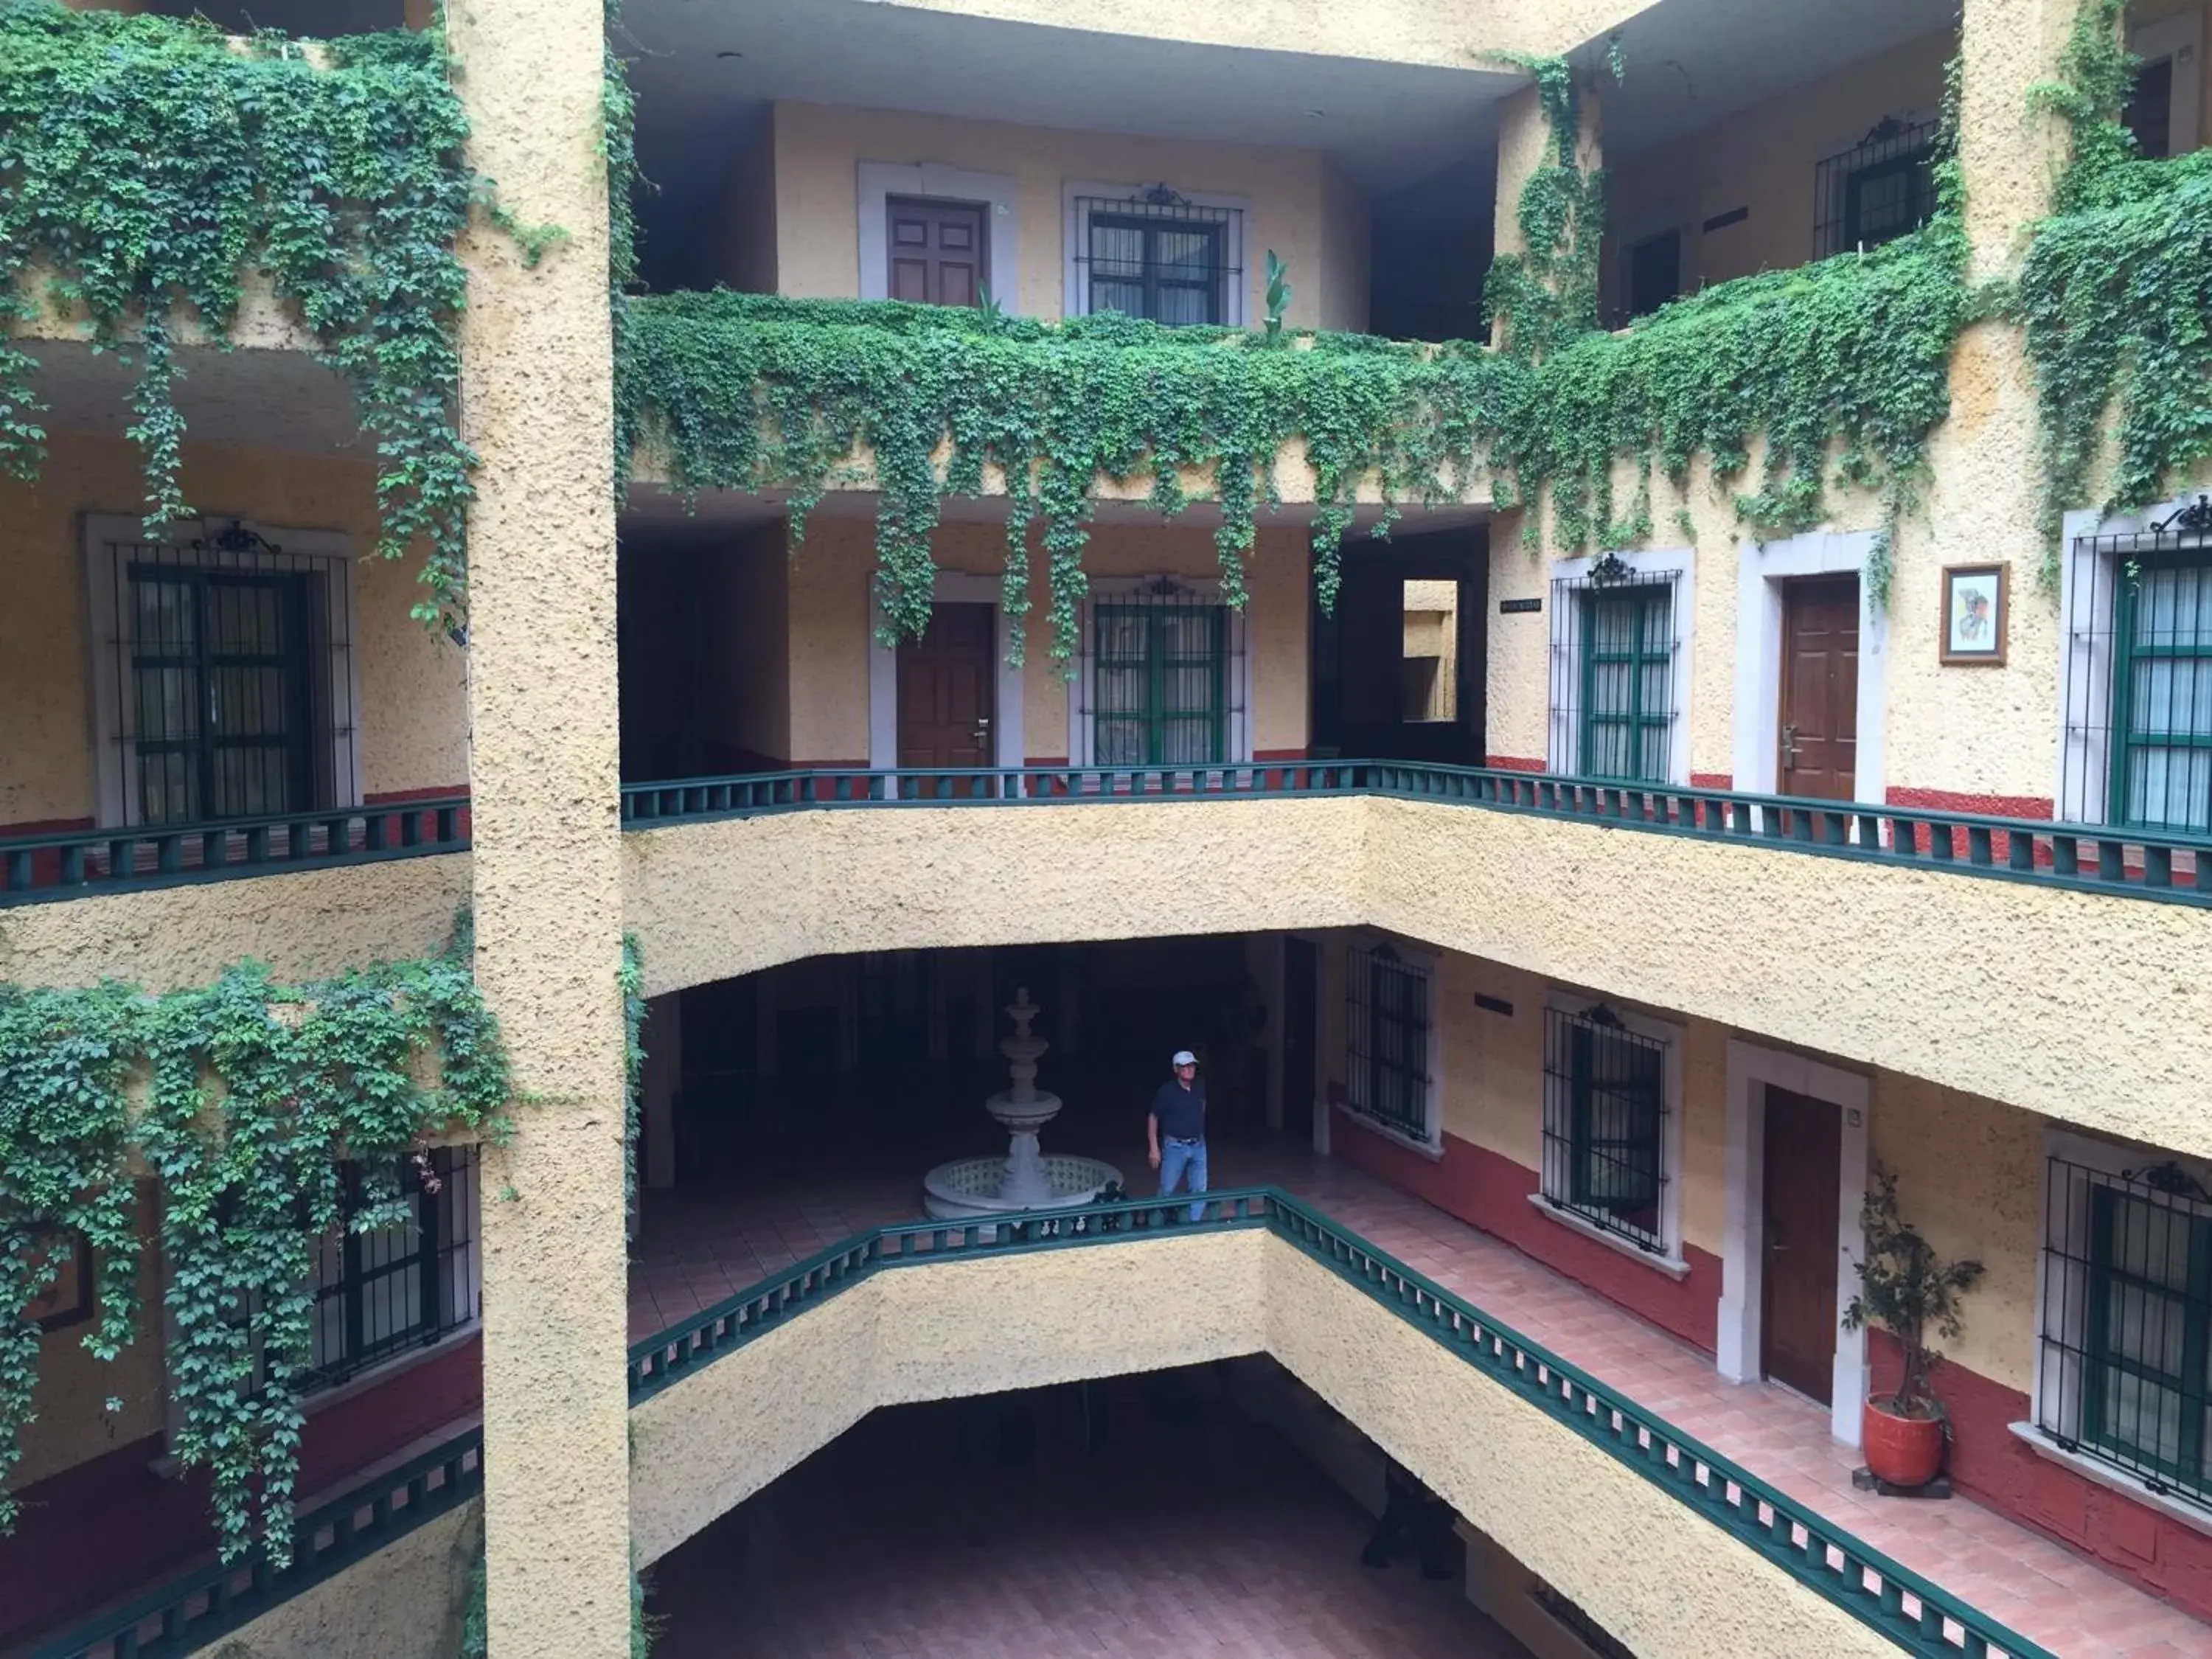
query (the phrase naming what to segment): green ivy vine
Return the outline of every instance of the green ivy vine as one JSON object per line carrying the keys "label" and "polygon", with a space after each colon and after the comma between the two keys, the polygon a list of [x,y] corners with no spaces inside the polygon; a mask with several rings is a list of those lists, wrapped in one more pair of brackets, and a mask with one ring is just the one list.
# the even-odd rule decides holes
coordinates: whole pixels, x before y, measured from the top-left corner
{"label": "green ivy vine", "polygon": [[1414,347],[1356,335],[1299,334],[1279,349],[1242,330],[1171,328],[1109,313],[1051,324],[963,309],[865,301],[808,301],[718,291],[635,300],[630,348],[617,363],[621,441],[658,451],[676,488],[787,491],[793,538],[803,536],[808,513],[861,449],[872,453],[878,504],[876,588],[891,637],[918,635],[927,622],[935,568],[930,546],[943,494],[981,495],[987,465],[1003,468],[1010,496],[1004,599],[1020,653],[1033,526],[1047,560],[1052,659],[1066,663],[1075,650],[1094,477],[1151,478],[1151,505],[1171,515],[1188,504],[1178,469],[1212,469],[1222,520],[1214,535],[1226,600],[1241,605],[1259,507],[1277,501],[1269,465],[1284,443],[1302,437],[1317,482],[1312,537],[1322,602],[1334,603],[1340,545],[1360,479],[1374,472],[1391,501],[1443,500],[1464,486],[1514,394],[1515,368],[1477,346]]}
{"label": "green ivy vine", "polygon": [[[1597,328],[1599,314],[1599,257],[1604,224],[1605,179],[1602,169],[1584,169],[1580,158],[1581,98],[1572,67],[1565,58],[1498,52],[1488,59],[1526,72],[1534,83],[1549,141],[1549,159],[1531,172],[1515,205],[1524,252],[1497,256],[1485,278],[1485,310],[1498,325],[1501,349],[1522,359],[1538,360]],[[1617,40],[1608,59],[1617,81],[1621,72]]]}
{"label": "green ivy vine", "polygon": [[[21,283],[39,265],[51,269],[52,297],[88,317],[95,342],[137,367],[131,434],[141,448],[149,522],[193,517],[181,489],[177,327],[187,317],[219,339],[236,319],[246,279],[262,275],[316,337],[323,360],[352,381],[361,423],[379,453],[380,553],[395,557],[419,539],[428,550],[418,615],[443,625],[457,621],[465,601],[465,520],[473,459],[455,425],[459,364],[455,325],[466,283],[455,244],[473,204],[496,204],[462,155],[467,131],[441,30],[370,33],[308,46],[267,33],[233,42],[204,21],[66,9],[53,0],[0,0],[0,467],[31,477],[46,451],[32,356],[8,340],[7,322],[28,313]],[[542,251],[557,234],[495,212],[530,250]]]}
{"label": "green ivy vine", "polygon": [[2110,438],[2115,456],[2104,510],[2122,513],[2161,499],[2176,479],[2212,455],[2212,150],[2168,160],[2142,160],[2121,118],[2136,62],[2121,44],[2122,0],[2082,0],[2055,78],[2033,88],[2033,101],[2069,124],[2074,155],[2056,190],[2055,213],[2035,227],[2016,286],[2014,303],[2036,383],[2042,448],[2044,553],[2039,585],[2054,594],[2059,580],[2059,538],[2063,512],[2089,497],[2092,473]]}
{"label": "green ivy vine", "polygon": [[[56,1234],[81,1230],[97,1254],[100,1317],[84,1343],[100,1358],[112,1358],[140,1328],[137,1181],[144,1174],[161,1188],[159,1243],[167,1266],[167,1388],[182,1416],[174,1449],[186,1467],[209,1467],[221,1555],[234,1560],[258,1540],[273,1565],[289,1560],[292,1492],[304,1419],[300,1393],[312,1359],[314,1250],[343,1215],[343,1163],[355,1163],[368,1200],[351,1224],[366,1232],[398,1215],[402,1160],[428,1181],[427,1138],[450,1128],[504,1135],[510,1077],[497,1026],[479,997],[468,959],[456,945],[422,960],[374,966],[315,984],[282,986],[259,964],[238,965],[211,984],[153,996],[117,983],[69,991],[0,985],[0,1478],[19,1457],[17,1434],[29,1419],[42,1333],[27,1310],[55,1278],[46,1246]],[[14,1503],[0,1494],[0,1525],[13,1524]]]}
{"label": "green ivy vine", "polygon": [[642,1035],[650,1008],[646,994],[642,945],[635,933],[624,933],[617,981],[623,1000],[625,1037],[624,1049],[626,1087],[624,1173],[626,1209],[634,1208],[637,1189],[637,1159],[642,1125],[642,1079],[646,1054]]}

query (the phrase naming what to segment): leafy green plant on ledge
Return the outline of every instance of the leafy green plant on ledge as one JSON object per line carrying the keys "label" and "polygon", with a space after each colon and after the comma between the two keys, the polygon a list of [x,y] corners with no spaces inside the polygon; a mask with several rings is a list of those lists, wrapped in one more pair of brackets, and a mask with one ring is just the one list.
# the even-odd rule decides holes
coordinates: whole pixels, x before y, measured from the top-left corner
{"label": "leafy green plant on ledge", "polygon": [[45,439],[31,355],[9,341],[8,322],[26,313],[25,280],[45,267],[52,298],[89,319],[94,340],[137,368],[131,434],[141,447],[149,522],[193,517],[181,487],[179,329],[188,319],[220,339],[235,321],[247,280],[261,276],[315,337],[324,359],[353,383],[361,424],[377,448],[381,554],[394,557],[418,541],[428,550],[418,614],[441,625],[457,621],[465,599],[464,523],[473,459],[455,425],[459,364],[454,326],[466,287],[455,244],[474,204],[483,204],[529,248],[543,249],[558,233],[506,215],[463,158],[467,123],[453,87],[442,30],[366,34],[307,46],[267,33],[234,42],[203,21],[65,9],[52,0],[0,0],[0,467],[28,478],[44,457]]}
{"label": "leafy green plant on ledge", "polygon": [[1419,348],[1358,336],[1297,334],[1273,349],[1258,331],[1168,328],[1109,313],[1050,324],[964,309],[857,301],[805,301],[722,292],[645,297],[632,302],[632,348],[617,364],[618,434],[623,455],[642,442],[682,491],[721,489],[786,493],[795,538],[821,495],[843,478],[856,451],[872,456],[877,505],[878,592],[891,635],[918,635],[928,621],[935,568],[930,546],[943,494],[981,495],[988,467],[1001,469],[1009,501],[1004,605],[1017,629],[1030,607],[1030,547],[1036,526],[1048,564],[1052,658],[1065,663],[1075,650],[1094,478],[1149,479],[1151,505],[1170,515],[1188,504],[1182,471],[1211,471],[1224,597],[1241,605],[1259,508],[1277,500],[1271,465],[1286,442],[1303,439],[1317,489],[1312,538],[1322,603],[1334,604],[1340,539],[1352,521],[1353,490],[1371,473],[1392,502],[1445,499],[1473,478],[1483,441],[1507,415],[1519,370],[1476,347]]}
{"label": "leafy green plant on ledge", "polygon": [[2033,88],[2033,100],[2070,127],[2074,156],[2057,188],[2054,215],[2036,226],[2017,284],[2016,306],[2036,383],[2042,447],[2045,548],[2039,585],[2055,595],[2059,581],[2058,544],[2063,512],[2088,500],[2092,472],[2110,439],[2115,453],[2104,510],[2123,512],[2157,501],[2212,453],[2212,150],[2162,161],[2142,160],[2120,118],[2136,62],[2120,43],[2121,0],[2083,0],[2055,80]]}
{"label": "leafy green plant on ledge", "polygon": [[[185,1465],[209,1467],[221,1555],[234,1560],[258,1539],[273,1563],[289,1559],[292,1492],[302,1431],[301,1392],[312,1358],[315,1249],[343,1215],[344,1161],[358,1166],[367,1200],[352,1221],[363,1232],[392,1223],[402,1211],[399,1169],[442,1130],[503,1135],[511,1085],[497,1025],[478,996],[468,958],[457,945],[422,960],[378,965],[320,983],[284,987],[254,963],[234,968],[211,984],[153,996],[113,982],[77,991],[0,986],[0,1480],[19,1457],[18,1433],[30,1417],[42,1334],[27,1310],[55,1277],[51,1243],[73,1229],[87,1236],[97,1258],[99,1316],[85,1346],[109,1360],[141,1330],[138,1180],[160,1183],[159,1246],[167,1264],[167,1385],[182,1417],[173,1446]],[[13,1524],[14,1503],[0,1495],[0,1526]]]}

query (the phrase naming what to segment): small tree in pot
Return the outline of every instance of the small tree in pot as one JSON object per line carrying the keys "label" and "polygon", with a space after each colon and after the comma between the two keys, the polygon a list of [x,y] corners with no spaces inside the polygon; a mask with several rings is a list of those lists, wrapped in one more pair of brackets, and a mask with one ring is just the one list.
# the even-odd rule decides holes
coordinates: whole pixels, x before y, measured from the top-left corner
{"label": "small tree in pot", "polygon": [[1982,1276],[1984,1267],[1977,1260],[1942,1261],[1917,1230],[1899,1217],[1895,1173],[1877,1168],[1860,1216],[1867,1243],[1864,1258],[1855,1265],[1861,1288],[1842,1316],[1844,1328],[1855,1332],[1871,1321],[1889,1330],[1903,1349],[1903,1374],[1894,1395],[1869,1397],[1863,1413],[1863,1446],[1870,1472],[1885,1481],[1905,1488],[1925,1486],[1942,1469],[1946,1421],[1930,1378],[1942,1356],[1929,1346],[1930,1330],[1948,1342],[1961,1335],[1960,1298]]}

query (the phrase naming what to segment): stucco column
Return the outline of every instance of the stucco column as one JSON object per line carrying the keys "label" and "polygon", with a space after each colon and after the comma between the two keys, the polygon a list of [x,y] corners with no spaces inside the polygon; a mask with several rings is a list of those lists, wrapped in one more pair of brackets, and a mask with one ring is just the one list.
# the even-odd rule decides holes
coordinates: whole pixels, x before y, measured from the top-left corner
{"label": "stucco column", "polygon": [[[1898,647],[1888,653],[1884,774],[1888,790],[1936,790],[1979,810],[2007,813],[2049,811],[2058,769],[2056,721],[2021,722],[2021,709],[2052,707],[2063,672],[2056,597],[2038,591],[2036,574],[2046,558],[2035,392],[2019,328],[1994,319],[1963,330],[1951,356],[1949,417],[1933,434],[1924,517],[1909,514],[1899,529],[1890,617]],[[2029,227],[2046,211],[2069,140],[2063,124],[2028,106],[2029,87],[2053,76],[2075,13],[2075,0],[1965,0],[1959,125],[1970,279],[1978,281],[2016,270]],[[1988,561],[2008,566],[2010,615],[2003,667],[1944,668],[1935,646],[1944,565]],[[1989,731],[2019,732],[2021,740],[1994,744],[1985,739]]]}
{"label": "stucco column", "polygon": [[601,156],[602,0],[454,0],[448,18],[472,130],[472,161],[524,222],[558,224],[567,237],[532,270],[500,234],[482,227],[469,247],[470,294],[464,325],[463,432],[482,460],[469,527],[473,882],[478,982],[504,1025],[519,1096],[513,1144],[488,1152],[482,1206],[486,1522],[490,1650],[501,1659],[550,1655],[617,1659],[629,1651],[623,1030],[617,979],[622,912],[607,206]]}
{"label": "stucco column", "polygon": [[2048,112],[2029,109],[2029,88],[2054,76],[2079,0],[1965,0],[1962,16],[1959,150],[1965,180],[1965,221],[1971,248],[1970,274],[1976,281],[2005,272],[2021,249],[2024,231],[2035,219],[2048,211],[2053,179],[2064,157],[2068,138],[2064,124]]}

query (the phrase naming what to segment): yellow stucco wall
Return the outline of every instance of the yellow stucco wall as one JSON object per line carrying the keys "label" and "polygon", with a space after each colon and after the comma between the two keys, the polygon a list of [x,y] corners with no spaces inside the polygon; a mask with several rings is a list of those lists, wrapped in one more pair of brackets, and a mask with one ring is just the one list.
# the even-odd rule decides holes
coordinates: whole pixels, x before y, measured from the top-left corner
{"label": "yellow stucco wall", "polygon": [[[92,652],[85,591],[82,518],[89,513],[134,516],[143,509],[143,462],[136,446],[125,438],[58,433],[35,483],[0,477],[0,576],[12,598],[0,611],[0,825],[92,817],[95,809]],[[354,635],[359,665],[359,704],[354,712],[366,794],[460,787],[467,775],[463,655],[408,616],[417,592],[418,562],[373,557],[377,530],[374,462],[187,442],[182,482],[186,498],[215,519],[241,516],[264,526],[281,546],[283,529],[331,531],[348,536],[355,555]]]}
{"label": "yellow stucco wall", "polygon": [[[1008,311],[1048,319],[1062,315],[1066,265],[1063,187],[1069,181],[1135,188],[1163,181],[1184,193],[1246,198],[1244,287],[1247,319],[1255,324],[1264,312],[1264,252],[1272,248],[1291,264],[1294,294],[1288,318],[1294,325],[1362,326],[1366,314],[1364,205],[1317,150],[1259,148],[962,120],[906,112],[781,103],[774,115],[775,276],[781,292],[797,297],[853,298],[861,294],[858,168],[862,162],[935,163],[967,172],[1011,175],[1015,184],[1013,222],[1018,226],[1018,289],[1001,299]],[[726,216],[757,224],[757,190],[743,171],[732,180]],[[994,216],[988,230],[994,238],[1006,234],[1010,219]],[[734,283],[748,267],[738,264],[720,273]],[[1357,236],[1357,257],[1340,240]]]}
{"label": "yellow stucco wall", "polygon": [[630,1483],[633,1523],[641,1561],[657,1559],[877,1406],[979,1395],[1182,1365],[1260,1351],[1262,1342],[1264,1234],[1250,1232],[1148,1240],[1127,1245],[954,1261],[880,1273],[649,1399],[633,1412],[636,1448]]}
{"label": "yellow stucco wall", "polygon": [[[212,1659],[295,1659],[311,1653],[319,1659],[447,1659],[458,1650],[468,1582],[483,1535],[479,1505],[471,1502],[422,1525],[342,1571],[291,1598],[208,1650]],[[591,1650],[575,1647],[544,1650],[581,1654]]]}
{"label": "yellow stucco wall", "polygon": [[653,994],[812,955],[863,950],[1368,925],[1530,973],[1995,1099],[2067,1121],[2188,1152],[2212,1151],[2193,1050],[2172,1039],[2212,1018],[2212,998],[2197,968],[2212,940],[2212,917],[2193,908],[1419,801],[1325,799],[847,811],[677,827],[629,836],[629,924],[642,933]]}

